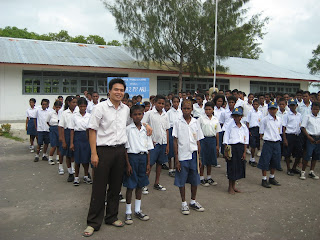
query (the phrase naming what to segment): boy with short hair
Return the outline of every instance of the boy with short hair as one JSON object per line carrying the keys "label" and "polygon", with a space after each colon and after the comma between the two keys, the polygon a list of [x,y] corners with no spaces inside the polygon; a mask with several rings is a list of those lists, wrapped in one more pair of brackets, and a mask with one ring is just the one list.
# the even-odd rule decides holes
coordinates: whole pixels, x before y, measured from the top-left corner
{"label": "boy with short hair", "polygon": [[169,152],[169,144],[167,144],[169,141],[169,130],[170,126],[167,114],[164,110],[165,102],[165,97],[161,95],[157,95],[154,100],[155,104],[155,108],[145,113],[141,123],[146,123],[150,124],[151,128],[153,129],[152,136],[152,140],[154,144],[154,149],[150,151],[150,169],[156,162],[156,176],[154,185],[154,189],[162,191],[166,191],[166,188],[159,184],[160,176],[162,165],[168,161],[167,156],[166,156]]}
{"label": "boy with short hair", "polygon": [[138,218],[143,221],[149,220],[149,216],[141,212],[141,205],[142,187],[147,186],[149,183],[148,176],[150,172],[150,157],[149,150],[153,149],[153,144],[151,136],[147,136],[147,132],[145,127],[141,123],[144,113],[144,108],[140,105],[134,105],[130,110],[130,116],[134,122],[127,126],[126,131],[128,140],[126,144],[126,173],[124,179],[123,186],[127,187],[126,196],[126,210],[125,223],[129,225],[133,223],[132,217],[131,202],[133,189],[135,189],[136,200],[135,201],[135,211],[134,215]]}
{"label": "boy with short hair", "polygon": [[[299,163],[302,156],[302,148],[300,139],[299,135],[301,131],[300,126],[302,121],[301,114],[296,111],[297,105],[297,101],[293,98],[289,100],[289,105],[290,111],[282,118],[283,132],[283,143],[284,147],[283,152],[287,166],[287,174],[290,176],[294,176],[294,174],[300,174],[300,171],[296,168]],[[290,159],[291,153],[294,158],[295,156],[295,162],[291,170],[290,168]]]}
{"label": "boy with short hair", "polygon": [[[175,185],[179,187],[182,204],[181,210],[182,214],[186,215],[190,214],[189,207],[197,211],[202,212],[205,210],[199,203],[195,201],[196,197],[197,187],[200,183],[199,170],[198,170],[201,166],[201,160],[197,156],[197,154],[200,155],[200,140],[204,138],[204,137],[198,122],[191,116],[192,108],[192,104],[190,100],[184,100],[181,105],[182,109],[183,117],[178,119],[174,124],[173,128],[174,146],[175,157],[176,165],[176,170],[174,186]],[[191,183],[191,200],[188,208],[187,203],[185,199],[185,183]]]}
{"label": "boy with short hair", "polygon": [[311,158],[312,157],[310,170],[309,175],[309,177],[314,178],[312,179],[319,180],[319,176],[315,175],[314,170],[317,160],[320,160],[320,127],[319,129],[320,123],[320,116],[318,115],[320,108],[320,103],[315,101],[312,105],[311,109],[312,113],[304,118],[302,122],[301,129],[303,134],[305,134],[307,138],[306,153],[305,158],[304,156],[302,170],[300,175],[300,179],[304,180],[306,179],[305,174],[305,170],[308,162]]}
{"label": "boy with short hair", "polygon": [[260,105],[258,109],[262,112],[263,116],[264,117],[268,115],[268,106],[269,105],[265,104],[265,96],[262,94],[261,93],[258,97],[259,103]]}
{"label": "boy with short hair", "polygon": [[[276,117],[277,107],[277,103],[271,101],[268,105],[268,110],[269,114],[261,120],[259,132],[260,134],[260,138],[264,140],[264,143],[260,159],[257,167],[262,170],[262,186],[266,188],[271,188],[270,184],[277,186],[280,186],[279,182],[276,181],[274,175],[275,169],[279,167],[281,158],[281,153],[280,144],[281,138],[280,134],[282,134],[282,124],[280,119]],[[270,170],[269,182],[267,181],[267,177],[266,175],[268,170]]]}

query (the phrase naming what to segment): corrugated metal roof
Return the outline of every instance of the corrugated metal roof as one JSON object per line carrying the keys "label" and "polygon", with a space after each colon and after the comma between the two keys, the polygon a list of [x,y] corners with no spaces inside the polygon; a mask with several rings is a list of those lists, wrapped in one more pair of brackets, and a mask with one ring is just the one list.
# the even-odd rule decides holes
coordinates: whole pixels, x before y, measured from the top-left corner
{"label": "corrugated metal roof", "polygon": [[[142,66],[139,66],[136,59],[123,47],[111,46],[103,46],[87,44],[48,41],[44,41],[25,39],[20,39],[0,37],[0,63],[43,64],[52,65],[75,66],[102,67],[138,69],[147,69]],[[313,80],[320,81],[320,77],[308,74],[297,72],[280,67],[262,60],[248,59],[231,57],[221,61],[221,64],[229,68],[227,74],[245,76],[252,76],[278,78],[309,80]],[[150,65],[153,70],[163,69],[160,67]]]}

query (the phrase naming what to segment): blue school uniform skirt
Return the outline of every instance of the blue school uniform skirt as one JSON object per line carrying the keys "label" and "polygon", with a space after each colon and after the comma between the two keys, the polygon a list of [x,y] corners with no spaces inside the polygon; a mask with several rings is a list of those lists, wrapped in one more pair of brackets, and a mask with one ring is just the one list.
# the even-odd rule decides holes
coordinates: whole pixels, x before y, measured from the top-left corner
{"label": "blue school uniform skirt", "polygon": [[251,127],[253,128],[249,128],[250,135],[249,140],[249,144],[251,148],[259,148],[260,146],[260,140],[259,127]]}
{"label": "blue school uniform skirt", "polygon": [[202,165],[206,166],[210,166],[212,165],[216,166],[217,164],[216,142],[216,137],[205,137],[204,139],[200,140],[201,150],[201,157]]}
{"label": "blue school uniform skirt", "polygon": [[57,125],[55,126],[51,126],[49,127],[50,133],[50,143],[51,147],[59,147],[59,140],[58,127]]}
{"label": "blue school uniform skirt", "polygon": [[85,164],[90,162],[91,155],[91,151],[89,142],[86,131],[75,131],[74,134],[74,159],[77,164]]}
{"label": "blue school uniform skirt", "polygon": [[70,134],[71,130],[67,128],[68,129],[64,129],[64,133],[65,139],[67,146],[67,148],[65,149],[63,149],[62,144],[62,142],[59,143],[60,146],[59,147],[60,152],[63,156],[72,157],[74,156],[74,152],[70,149]]}
{"label": "blue school uniform skirt", "polygon": [[128,188],[131,189],[141,188],[145,186],[149,185],[149,181],[148,177],[146,173],[147,159],[147,153],[143,154],[135,154],[129,153],[128,155],[130,166],[131,164],[132,172],[130,176],[128,176],[126,171],[127,167],[125,169],[123,184],[123,186]]}
{"label": "blue school uniform skirt", "polygon": [[232,156],[231,160],[227,160],[227,171],[228,179],[231,180],[237,180],[243,178],[245,178],[246,162],[245,160],[242,160],[242,158],[244,151],[244,144],[239,143],[237,144],[232,144]]}
{"label": "blue school uniform skirt", "polygon": [[37,132],[34,122],[35,119],[36,121],[36,118],[30,118],[27,125],[27,135],[36,136],[37,136]]}
{"label": "blue school uniform skirt", "polygon": [[176,171],[175,176],[174,185],[178,187],[184,187],[185,183],[189,183],[193,186],[196,186],[200,184],[200,177],[198,172],[197,159],[197,153],[195,150],[192,155],[192,159],[183,161],[180,161],[181,171]]}
{"label": "blue school uniform skirt", "polygon": [[172,130],[173,132],[173,128],[172,126],[169,130],[169,152],[168,157],[170,160],[173,156],[174,157],[173,141]]}

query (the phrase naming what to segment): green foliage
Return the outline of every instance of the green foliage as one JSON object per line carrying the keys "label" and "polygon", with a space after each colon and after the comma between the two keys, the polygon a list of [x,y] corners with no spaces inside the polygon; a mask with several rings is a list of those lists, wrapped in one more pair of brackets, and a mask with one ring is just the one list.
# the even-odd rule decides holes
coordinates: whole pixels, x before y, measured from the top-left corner
{"label": "green foliage", "polygon": [[11,128],[11,124],[7,123],[8,124],[2,124],[0,130],[1,128],[1,132],[6,133],[10,133]]}
{"label": "green foliage", "polygon": [[320,44],[319,44],[316,49],[312,51],[313,56],[309,61],[307,65],[307,66],[310,70],[311,75],[312,74],[316,74],[320,73]]}
{"label": "green foliage", "polygon": [[[39,34],[32,32],[28,32],[27,28],[21,29],[14,27],[6,26],[8,27],[2,28],[4,29],[0,28],[0,36],[5,37],[19,38],[28,39],[43,40],[48,41],[71,42],[88,44],[105,45],[107,44],[106,43],[103,37],[96,35],[90,35],[87,37],[80,35],[73,37],[69,35],[68,31],[64,30],[62,30],[58,33],[51,33],[39,35]],[[108,45],[119,46],[122,46],[120,42],[116,40],[115,40],[108,42],[107,46]]]}

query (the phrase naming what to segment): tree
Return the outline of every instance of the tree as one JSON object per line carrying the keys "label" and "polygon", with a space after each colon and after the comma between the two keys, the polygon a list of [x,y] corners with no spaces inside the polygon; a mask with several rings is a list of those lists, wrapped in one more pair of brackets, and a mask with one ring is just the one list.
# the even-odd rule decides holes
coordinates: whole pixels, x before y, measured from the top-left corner
{"label": "tree", "polygon": [[307,66],[310,70],[310,74],[319,74],[320,72],[320,44],[319,44],[316,49],[312,51],[313,56],[309,61],[307,65]]}
{"label": "tree", "polygon": [[97,35],[89,35],[86,40],[87,40],[87,43],[90,44],[102,45],[106,45],[106,43],[103,37],[101,37]]}
{"label": "tree", "polygon": [[[147,65],[154,64],[164,65],[170,69],[178,69],[179,75],[179,85],[178,90],[181,91],[182,87],[182,72],[188,72],[192,75],[196,75],[212,73],[214,42],[214,31],[215,5],[212,0],[203,1],[197,0],[161,0],[157,1],[145,0],[117,0],[113,1],[104,1],[105,5],[115,18],[118,30],[124,37],[125,41],[140,62]],[[233,56],[257,58],[261,52],[257,39],[262,38],[264,34],[262,29],[268,19],[260,19],[261,15],[254,15],[251,19],[247,20],[244,16],[247,10],[243,6],[250,0],[219,0],[219,18],[218,29],[219,33],[218,44],[218,52],[219,59]],[[225,70],[219,63],[216,69]]]}
{"label": "tree", "polygon": [[113,41],[109,41],[107,44],[107,45],[116,46],[121,46],[122,44],[117,40],[111,40]]}
{"label": "tree", "polygon": [[79,35],[75,37],[71,37],[70,42],[83,43],[87,43],[86,37],[82,35]]}

